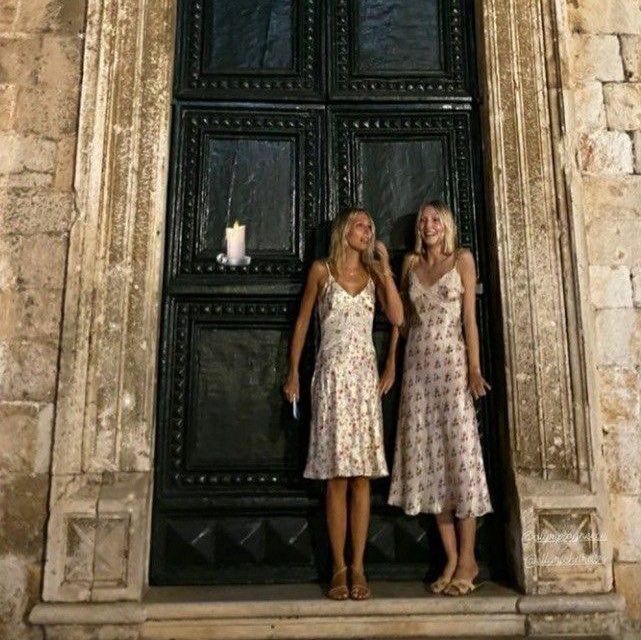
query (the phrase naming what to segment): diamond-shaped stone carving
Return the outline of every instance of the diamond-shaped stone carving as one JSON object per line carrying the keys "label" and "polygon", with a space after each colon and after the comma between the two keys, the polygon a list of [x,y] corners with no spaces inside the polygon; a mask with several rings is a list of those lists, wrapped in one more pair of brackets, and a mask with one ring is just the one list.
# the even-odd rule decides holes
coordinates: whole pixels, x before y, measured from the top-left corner
{"label": "diamond-shaped stone carving", "polygon": [[595,509],[580,509],[578,510],[542,510],[538,512],[535,546],[536,550],[536,559],[526,559],[535,562],[539,581],[557,581],[562,578],[584,577],[598,573],[603,564]]}
{"label": "diamond-shaped stone carving", "polygon": [[219,521],[216,533],[216,555],[222,565],[227,559],[235,564],[250,563],[258,563],[263,561],[265,554],[265,529],[263,521],[259,519],[224,519]]}
{"label": "diamond-shaped stone carving", "polygon": [[368,538],[367,555],[368,562],[390,562],[395,560],[395,547],[394,524],[393,520],[386,520],[373,516],[370,526]]}
{"label": "diamond-shaped stone carving", "polygon": [[211,565],[214,561],[214,532],[215,522],[205,519],[196,521],[176,519],[168,521],[165,553],[169,564],[179,564],[184,566],[193,565]]}
{"label": "diamond-shaped stone carving", "polygon": [[311,538],[308,522],[302,518],[290,518],[286,519],[270,520],[266,522],[266,561],[271,564],[288,563],[299,563],[312,564],[314,560]]}

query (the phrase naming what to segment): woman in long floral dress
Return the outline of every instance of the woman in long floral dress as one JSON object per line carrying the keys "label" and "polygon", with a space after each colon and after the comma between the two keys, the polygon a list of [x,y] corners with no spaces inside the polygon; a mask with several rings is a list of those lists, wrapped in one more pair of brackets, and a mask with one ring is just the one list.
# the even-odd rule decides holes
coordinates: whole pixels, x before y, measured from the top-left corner
{"label": "woman in long floral dress", "polygon": [[[442,574],[431,586],[432,592],[453,595],[463,595],[474,590],[478,568],[474,553],[476,518],[492,510],[487,485],[473,400],[484,396],[489,388],[480,371],[478,328],[475,315],[476,270],[471,251],[456,248],[456,229],[452,213],[444,202],[433,201],[422,206],[417,219],[415,252],[405,257],[401,286],[407,309],[408,326],[396,443],[389,503],[401,507],[407,514],[434,513],[446,555],[446,563]],[[398,330],[394,328],[384,378],[393,379]]]}
{"label": "woman in long floral dress", "polygon": [[[333,599],[367,599],[370,592],[364,573],[363,562],[370,512],[370,478],[388,475],[384,452],[380,393],[386,390],[379,383],[376,356],[372,338],[372,327],[377,293],[383,309],[392,324],[401,325],[403,320],[403,306],[392,277],[387,250],[381,242],[375,242],[373,221],[368,213],[360,209],[351,209],[338,216],[334,223],[329,260],[318,260],[311,267],[292,339],[289,374],[283,390],[290,402],[299,397],[298,366],[312,311],[316,305],[321,327],[321,337],[311,389],[311,428],[308,458],[304,474],[306,478],[327,480],[326,515],[333,560],[333,575],[326,595]],[[345,550],[348,515],[351,533],[351,586],[349,590]],[[348,489],[350,493],[349,509],[347,503]]]}

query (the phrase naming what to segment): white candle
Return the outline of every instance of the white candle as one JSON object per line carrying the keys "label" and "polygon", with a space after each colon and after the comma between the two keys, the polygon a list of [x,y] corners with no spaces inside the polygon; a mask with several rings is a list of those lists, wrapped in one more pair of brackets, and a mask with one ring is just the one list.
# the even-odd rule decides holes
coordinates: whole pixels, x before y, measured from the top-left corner
{"label": "white candle", "polygon": [[227,257],[230,263],[240,263],[245,257],[245,225],[239,225],[238,221],[235,221],[233,227],[226,227],[226,235]]}

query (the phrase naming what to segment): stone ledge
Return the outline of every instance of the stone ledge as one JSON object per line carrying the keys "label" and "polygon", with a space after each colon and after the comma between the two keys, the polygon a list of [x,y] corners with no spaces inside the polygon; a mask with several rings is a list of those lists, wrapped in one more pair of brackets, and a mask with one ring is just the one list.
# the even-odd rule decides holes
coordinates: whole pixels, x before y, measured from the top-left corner
{"label": "stone ledge", "polygon": [[490,635],[501,636],[525,635],[529,616],[556,615],[584,620],[591,615],[618,614],[625,608],[624,598],[617,594],[524,596],[512,590],[493,583],[486,583],[472,595],[462,598],[449,598],[427,594],[420,583],[371,583],[375,598],[362,602],[333,602],[323,598],[319,585],[290,585],[211,587],[151,587],[141,603],[84,603],[72,604],[40,603],[32,610],[30,622],[46,626],[119,624],[136,626],[142,638],[158,640],[205,640],[221,638],[244,640],[267,638],[324,638],[448,636]]}
{"label": "stone ledge", "polygon": [[626,607],[625,599],[620,594],[614,593],[607,594],[563,595],[521,596],[517,602],[517,608],[519,612],[527,614],[533,613],[543,614],[575,613],[577,614],[623,612]]}

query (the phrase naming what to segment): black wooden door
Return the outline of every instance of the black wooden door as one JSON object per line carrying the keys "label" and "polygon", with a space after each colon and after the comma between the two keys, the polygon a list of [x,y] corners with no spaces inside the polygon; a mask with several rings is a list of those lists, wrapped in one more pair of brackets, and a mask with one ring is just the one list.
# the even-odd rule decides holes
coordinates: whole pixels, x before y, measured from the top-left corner
{"label": "black wooden door", "polygon": [[[487,271],[471,10],[471,0],[180,0],[179,7],[172,153],[159,384],[151,581],[156,584],[309,581],[324,577],[330,559],[323,516],[323,484],[302,480],[308,437],[309,398],[303,393],[301,421],[295,421],[279,390],[286,371],[288,342],[307,266],[327,249],[329,221],[339,208],[358,202],[374,214],[379,236],[390,245],[396,261],[412,244],[414,215],[424,198],[445,198],[456,211],[462,243],[474,250],[483,280]],[[430,517],[409,518],[385,506],[388,480],[375,481],[367,561],[370,578],[420,578],[441,553]],[[218,264],[225,227],[237,219],[247,226],[249,266],[231,267]],[[495,507],[501,506],[496,468],[497,448],[491,407],[480,410],[483,445]],[[490,554],[487,540],[501,531],[496,514],[482,521],[478,552],[485,569],[498,569],[501,554]],[[478,290],[484,367],[491,379],[487,294]],[[384,402],[387,455],[391,467],[398,385]],[[311,332],[302,363],[302,390],[307,390],[313,366],[315,331]],[[388,331],[380,317],[375,323],[375,341],[383,358]]]}

